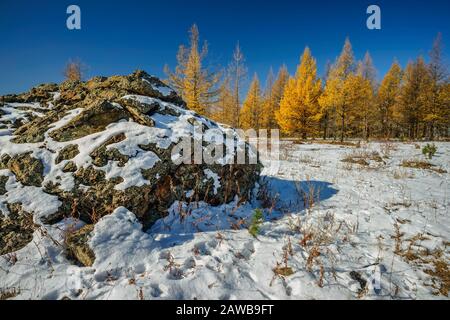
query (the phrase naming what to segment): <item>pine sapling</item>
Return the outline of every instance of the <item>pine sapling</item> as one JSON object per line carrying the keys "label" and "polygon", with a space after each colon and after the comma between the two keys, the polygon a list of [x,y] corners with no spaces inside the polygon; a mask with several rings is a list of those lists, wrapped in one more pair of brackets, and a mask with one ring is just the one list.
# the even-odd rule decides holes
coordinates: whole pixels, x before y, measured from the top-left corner
{"label": "pine sapling", "polygon": [[435,144],[427,144],[427,145],[423,147],[422,151],[423,155],[427,157],[431,160],[436,153],[437,152],[437,148]]}
{"label": "pine sapling", "polygon": [[251,235],[256,238],[260,231],[260,227],[264,220],[264,216],[262,210],[258,209],[256,209],[253,214],[251,222],[248,230]]}

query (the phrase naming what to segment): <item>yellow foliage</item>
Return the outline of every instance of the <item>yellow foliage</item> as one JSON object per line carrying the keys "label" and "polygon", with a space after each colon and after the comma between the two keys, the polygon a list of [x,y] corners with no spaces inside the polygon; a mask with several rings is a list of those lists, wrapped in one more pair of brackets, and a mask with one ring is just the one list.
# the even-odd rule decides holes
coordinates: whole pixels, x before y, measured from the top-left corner
{"label": "yellow foliage", "polygon": [[306,48],[301,59],[295,78],[290,78],[285,88],[283,96],[280,103],[280,109],[276,114],[277,120],[282,132],[290,135],[299,134],[305,139],[308,135],[315,135],[320,113],[318,101],[321,91],[321,80],[317,78],[317,68],[315,59],[312,57],[310,49]]}
{"label": "yellow foliage", "polygon": [[257,130],[261,128],[260,123],[261,116],[262,110],[262,100],[260,84],[259,80],[256,74],[255,74],[253,79],[247,96],[243,104],[240,115],[240,128],[245,129],[253,129]]}
{"label": "yellow foliage", "polygon": [[206,42],[200,51],[199,45],[199,32],[197,26],[194,24],[190,30],[190,48],[180,46],[177,57],[178,64],[173,74],[167,67],[165,68],[169,78],[168,82],[182,97],[189,109],[203,115],[207,115],[213,99],[219,93],[214,89],[219,80],[220,75],[210,72],[201,65],[208,52]]}

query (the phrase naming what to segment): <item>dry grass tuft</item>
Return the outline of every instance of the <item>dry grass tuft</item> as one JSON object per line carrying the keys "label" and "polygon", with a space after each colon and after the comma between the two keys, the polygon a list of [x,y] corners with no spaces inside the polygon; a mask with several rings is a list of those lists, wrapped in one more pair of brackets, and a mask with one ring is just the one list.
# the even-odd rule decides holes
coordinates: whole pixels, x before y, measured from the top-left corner
{"label": "dry grass tuft", "polygon": [[2,300],[6,300],[11,299],[17,297],[20,293],[20,291],[21,290],[14,287],[12,288],[0,288],[0,301]]}
{"label": "dry grass tuft", "polygon": [[[400,231],[400,227],[398,223],[394,223],[394,228],[395,234],[391,238],[395,239],[395,248],[394,253],[402,258],[411,265],[421,266],[422,269],[425,266],[424,272],[431,276],[431,287],[435,290],[433,294],[448,297],[450,286],[450,277],[449,262],[445,254],[443,249],[438,248],[431,250],[421,245],[421,241],[431,240],[423,234],[420,233],[408,239],[404,240],[403,238],[405,234]],[[449,246],[445,242],[444,247]]]}
{"label": "dry grass tuft", "polygon": [[343,162],[361,165],[364,166],[368,166],[370,165],[370,161],[374,161],[380,163],[384,163],[383,159],[378,152],[374,151],[372,152],[355,152],[348,155],[343,159],[341,161]]}
{"label": "dry grass tuft", "polygon": [[429,170],[438,173],[442,174],[447,173],[447,171],[432,164],[428,162],[419,160],[404,160],[401,164],[402,167],[404,167],[416,169],[420,169]]}

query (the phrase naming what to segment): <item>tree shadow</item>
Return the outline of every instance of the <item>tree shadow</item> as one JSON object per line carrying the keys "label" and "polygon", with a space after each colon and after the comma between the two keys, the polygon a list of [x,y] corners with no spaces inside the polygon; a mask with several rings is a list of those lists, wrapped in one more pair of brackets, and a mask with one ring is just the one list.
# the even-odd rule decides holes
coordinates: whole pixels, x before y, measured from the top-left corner
{"label": "tree shadow", "polygon": [[275,205],[275,209],[280,210],[285,213],[287,211],[293,213],[298,213],[308,208],[312,203],[317,204],[327,200],[331,198],[338,193],[338,190],[332,187],[332,183],[324,181],[311,180],[305,181],[299,181],[284,179],[277,177],[266,177],[263,182],[267,190],[268,196],[272,199],[276,199]]}

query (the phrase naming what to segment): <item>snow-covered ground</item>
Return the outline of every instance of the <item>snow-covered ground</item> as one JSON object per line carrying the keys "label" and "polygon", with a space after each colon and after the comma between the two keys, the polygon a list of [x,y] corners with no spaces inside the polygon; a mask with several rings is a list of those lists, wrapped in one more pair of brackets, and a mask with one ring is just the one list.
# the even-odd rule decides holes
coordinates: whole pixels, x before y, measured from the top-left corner
{"label": "snow-covered ground", "polygon": [[[193,299],[447,299],[450,233],[449,196],[449,173],[439,173],[431,170],[400,167],[403,160],[426,160],[417,145],[402,143],[389,144],[379,143],[363,144],[360,148],[326,144],[294,144],[286,142],[282,145],[281,163],[278,170],[266,169],[262,172],[267,185],[258,188],[263,199],[239,206],[235,203],[213,208],[202,203],[194,204],[174,203],[169,216],[158,222],[145,234],[133,213],[119,207],[112,215],[102,218],[96,225],[90,243],[96,257],[93,267],[83,268],[71,264],[64,253],[64,232],[82,226],[79,221],[69,220],[37,230],[31,243],[16,253],[0,257],[0,291],[15,291],[17,299]],[[438,153],[430,162],[442,169],[450,172],[450,143],[437,143]],[[264,206],[265,220],[256,239],[247,230],[255,210]],[[341,162],[348,155],[368,157],[368,166]],[[370,160],[375,150],[383,159]]]}

